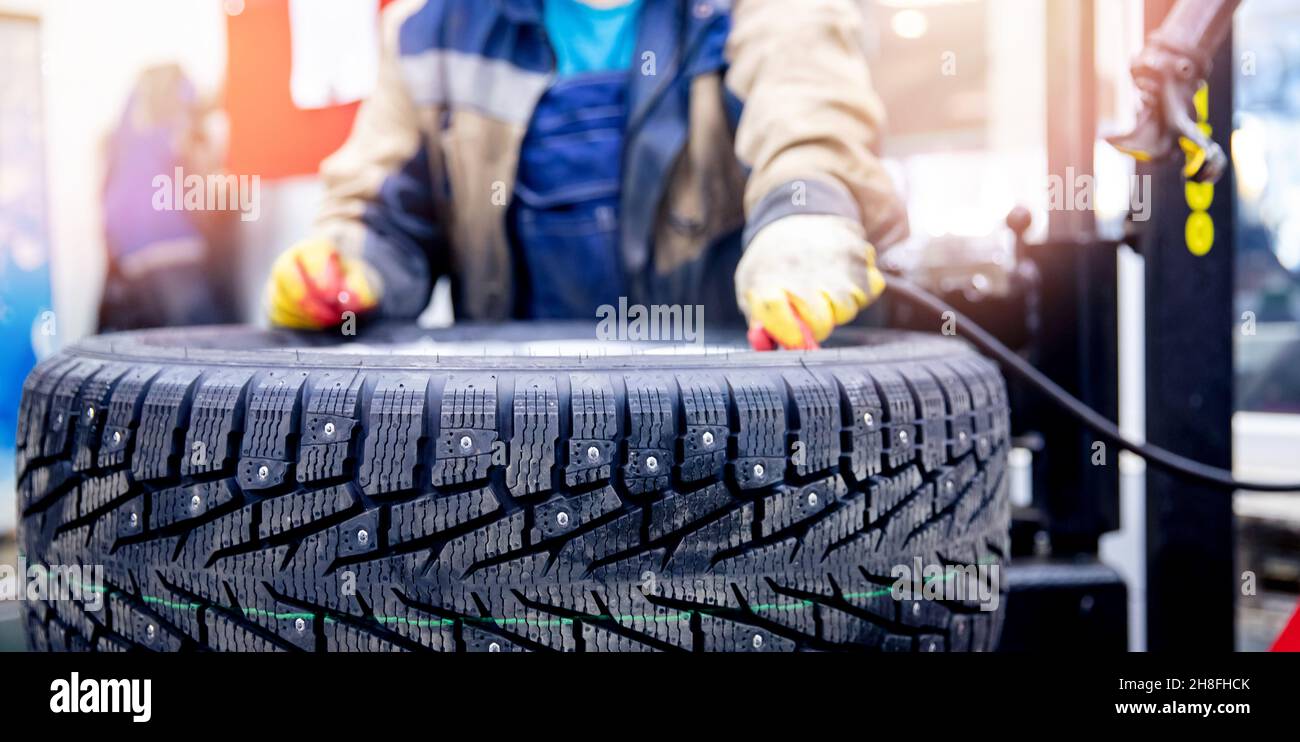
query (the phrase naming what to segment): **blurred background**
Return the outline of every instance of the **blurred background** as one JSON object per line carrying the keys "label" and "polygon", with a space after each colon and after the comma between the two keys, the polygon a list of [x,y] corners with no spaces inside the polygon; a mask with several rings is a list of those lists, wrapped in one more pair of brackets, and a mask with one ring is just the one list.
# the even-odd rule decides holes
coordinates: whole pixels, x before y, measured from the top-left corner
{"label": "blurred background", "polygon": [[[172,323],[258,321],[262,284],[274,254],[307,232],[321,190],[315,174],[319,162],[344,140],[357,106],[374,81],[378,0],[0,0],[0,348],[0,560],[13,564],[14,490],[12,445],[22,379],[37,359],[104,328]],[[1022,241],[1048,238],[1048,108],[1056,91],[1049,75],[1050,0],[877,0],[864,3],[873,79],[891,115],[884,155],[908,205],[913,235],[886,258],[913,269],[946,262],[987,265],[983,280],[992,281],[1013,259],[1017,237],[1005,220],[1017,205],[1031,216]],[[1233,432],[1239,476],[1294,476],[1300,447],[1300,147],[1300,5],[1290,0],[1247,0],[1235,17],[1232,131],[1214,134],[1231,152],[1235,173],[1236,311],[1253,319],[1253,331],[1236,336]],[[1237,643],[1240,648],[1265,648],[1295,604],[1300,582],[1300,509],[1284,496],[1237,495],[1239,568],[1258,570],[1266,590],[1239,602]],[[1144,3],[1133,0],[1091,0],[1095,124],[1099,136],[1131,126],[1135,101],[1128,68],[1144,37]],[[160,212],[132,185],[131,172],[170,173],[177,166],[188,172],[258,176],[257,219],[241,219],[239,212]],[[1120,421],[1135,436],[1144,432],[1142,258],[1121,248],[1118,265]],[[1122,460],[1121,529],[1102,537],[1101,558],[1123,575],[1129,586],[1129,647],[1143,649],[1143,470],[1140,460]],[[1122,236],[1135,164],[1098,139],[1091,151],[1097,182],[1093,215],[1098,236]],[[132,282],[141,265],[156,265],[156,244],[165,244],[171,289],[158,296]],[[430,312],[447,316],[446,293],[440,291]]]}

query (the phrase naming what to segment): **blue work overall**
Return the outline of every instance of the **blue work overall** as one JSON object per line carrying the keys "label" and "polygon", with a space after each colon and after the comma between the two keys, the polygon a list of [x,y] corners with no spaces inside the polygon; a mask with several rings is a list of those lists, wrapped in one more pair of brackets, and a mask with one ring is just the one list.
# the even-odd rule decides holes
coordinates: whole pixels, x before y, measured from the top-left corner
{"label": "blue work overall", "polygon": [[617,305],[619,296],[626,295],[626,281],[619,252],[619,220],[624,134],[628,113],[628,70],[614,70],[560,77],[540,99],[522,145],[510,221],[522,281],[519,314],[529,319],[592,319],[601,304]]}

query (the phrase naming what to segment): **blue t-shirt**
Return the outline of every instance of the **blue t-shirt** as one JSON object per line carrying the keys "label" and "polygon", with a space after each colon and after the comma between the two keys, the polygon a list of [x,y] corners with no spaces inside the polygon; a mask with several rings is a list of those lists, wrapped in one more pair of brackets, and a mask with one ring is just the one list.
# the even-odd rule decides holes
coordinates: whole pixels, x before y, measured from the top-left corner
{"label": "blue t-shirt", "polygon": [[557,71],[560,78],[584,73],[613,71],[631,69],[635,48],[639,13],[644,0],[632,0],[616,7],[598,8],[590,6],[579,0],[545,0],[543,18],[545,28],[557,58]]}

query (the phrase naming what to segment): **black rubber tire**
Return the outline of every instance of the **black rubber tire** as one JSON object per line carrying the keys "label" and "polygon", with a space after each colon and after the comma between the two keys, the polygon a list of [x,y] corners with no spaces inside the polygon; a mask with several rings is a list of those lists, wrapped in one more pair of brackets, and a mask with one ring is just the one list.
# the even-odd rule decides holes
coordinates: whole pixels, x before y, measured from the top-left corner
{"label": "black rubber tire", "polygon": [[[981,610],[976,600],[897,600],[890,592],[895,564],[997,564],[1008,554],[1008,412],[1004,384],[995,366],[955,339],[886,332],[843,333],[850,346],[807,353],[478,358],[310,350],[338,338],[218,328],[135,332],[92,338],[41,363],[27,379],[19,418],[17,464],[21,547],[31,564],[104,566],[104,609],[92,613],[78,600],[27,601],[26,624],[31,647],[40,649],[397,650],[788,650],[792,649],[987,650],[996,645],[1002,612]],[[435,330],[432,337],[538,337],[537,326]]]}

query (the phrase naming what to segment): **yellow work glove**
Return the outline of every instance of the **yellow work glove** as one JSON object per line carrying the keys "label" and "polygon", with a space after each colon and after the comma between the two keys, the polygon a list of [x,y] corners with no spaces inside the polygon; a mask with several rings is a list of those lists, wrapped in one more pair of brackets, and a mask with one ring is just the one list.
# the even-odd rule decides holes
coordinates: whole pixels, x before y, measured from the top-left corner
{"label": "yellow work glove", "polygon": [[381,291],[378,275],[371,266],[361,259],[345,257],[329,242],[318,238],[297,243],[279,256],[273,265],[268,288],[268,315],[275,326],[297,329],[321,329],[337,326],[343,322],[346,312],[362,313],[377,307]]}
{"label": "yellow work glove", "polygon": [[808,348],[827,338],[835,327],[850,321],[884,291],[886,281],[876,266],[874,247],[866,240],[863,227],[854,220],[834,215],[793,215],[778,219],[762,228],[751,240],[738,265],[735,280],[738,304],[750,324],[751,337],[759,329],[785,348]]}

